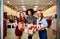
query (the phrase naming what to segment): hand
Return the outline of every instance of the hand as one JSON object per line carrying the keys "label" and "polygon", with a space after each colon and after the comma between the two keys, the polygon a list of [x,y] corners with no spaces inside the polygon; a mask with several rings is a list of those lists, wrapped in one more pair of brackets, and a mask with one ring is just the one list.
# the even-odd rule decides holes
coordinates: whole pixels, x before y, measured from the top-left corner
{"label": "hand", "polygon": [[39,26],[38,31],[42,29],[40,28]]}
{"label": "hand", "polygon": [[34,29],[34,33],[35,32],[38,30]]}

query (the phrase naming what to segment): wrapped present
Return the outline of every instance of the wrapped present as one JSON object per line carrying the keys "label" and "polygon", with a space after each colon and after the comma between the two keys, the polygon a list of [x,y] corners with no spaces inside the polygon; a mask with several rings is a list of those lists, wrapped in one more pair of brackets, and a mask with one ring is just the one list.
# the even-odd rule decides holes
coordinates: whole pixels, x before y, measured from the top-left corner
{"label": "wrapped present", "polygon": [[33,24],[34,32],[38,31],[37,30],[36,24]]}
{"label": "wrapped present", "polygon": [[38,30],[42,29],[41,28],[41,23],[40,23],[36,26],[38,26],[37,29]]}
{"label": "wrapped present", "polygon": [[28,30],[28,34],[33,35],[33,28],[29,28]]}
{"label": "wrapped present", "polygon": [[31,28],[32,27],[32,23],[29,22],[27,25],[27,28]]}
{"label": "wrapped present", "polygon": [[33,35],[37,30],[36,24],[32,23],[29,23],[27,24],[28,28],[28,33],[29,35]]}
{"label": "wrapped present", "polygon": [[38,28],[38,30],[42,30],[46,29],[44,28],[41,29],[41,27],[45,26],[41,23],[39,23]]}
{"label": "wrapped present", "polygon": [[18,26],[19,30],[24,31],[24,28],[25,24],[22,20],[21,23],[20,21]]}

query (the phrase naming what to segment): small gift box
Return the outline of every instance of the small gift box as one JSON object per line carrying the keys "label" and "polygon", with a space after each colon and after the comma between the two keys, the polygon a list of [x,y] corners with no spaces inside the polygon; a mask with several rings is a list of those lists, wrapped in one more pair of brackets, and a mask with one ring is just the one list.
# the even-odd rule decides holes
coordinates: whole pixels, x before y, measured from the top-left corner
{"label": "small gift box", "polygon": [[31,28],[32,27],[32,23],[29,22],[27,25],[28,28]]}
{"label": "small gift box", "polygon": [[25,24],[22,20],[20,23],[19,21],[19,27],[18,25],[19,30],[22,30],[23,32]]}
{"label": "small gift box", "polygon": [[36,26],[38,26],[37,29],[40,30],[41,28],[41,23],[40,23]]}
{"label": "small gift box", "polygon": [[29,28],[28,30],[28,34],[34,35],[33,34],[33,28]]}

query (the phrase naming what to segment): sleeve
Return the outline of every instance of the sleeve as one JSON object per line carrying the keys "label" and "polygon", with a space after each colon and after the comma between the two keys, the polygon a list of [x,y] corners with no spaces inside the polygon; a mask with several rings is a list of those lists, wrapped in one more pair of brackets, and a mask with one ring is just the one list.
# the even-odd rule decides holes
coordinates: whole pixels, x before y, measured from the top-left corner
{"label": "sleeve", "polygon": [[36,17],[33,16],[32,18],[33,20],[33,22],[35,25],[37,20]]}
{"label": "sleeve", "polygon": [[47,20],[45,18],[42,20],[42,24],[46,27],[48,26]]}
{"label": "sleeve", "polygon": [[34,22],[36,25],[37,20],[35,17]]}
{"label": "sleeve", "polygon": [[24,18],[26,19],[26,23],[28,23],[28,17]]}

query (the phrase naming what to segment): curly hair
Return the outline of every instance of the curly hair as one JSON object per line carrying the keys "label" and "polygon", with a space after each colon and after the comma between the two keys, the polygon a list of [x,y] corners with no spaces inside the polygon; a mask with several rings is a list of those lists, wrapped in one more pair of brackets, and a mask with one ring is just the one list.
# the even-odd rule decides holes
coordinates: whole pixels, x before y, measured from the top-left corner
{"label": "curly hair", "polygon": [[34,14],[34,10],[30,8],[31,9],[27,9],[26,13],[28,16],[28,11],[30,11],[32,16]]}

